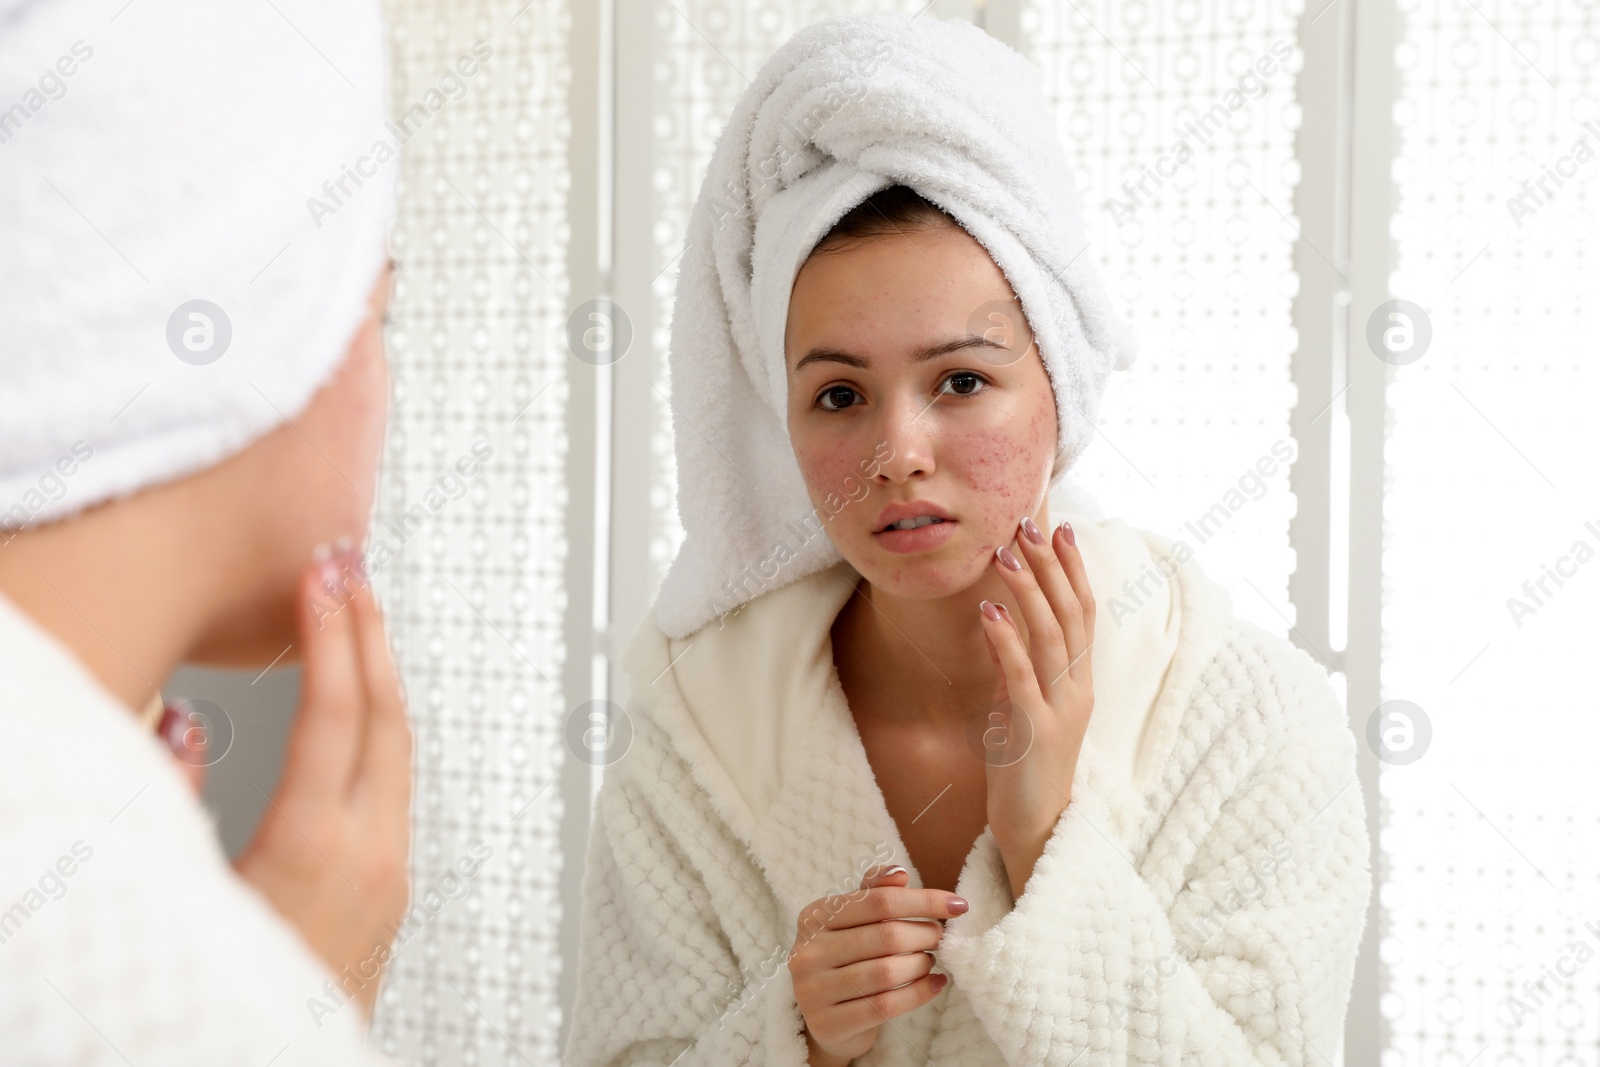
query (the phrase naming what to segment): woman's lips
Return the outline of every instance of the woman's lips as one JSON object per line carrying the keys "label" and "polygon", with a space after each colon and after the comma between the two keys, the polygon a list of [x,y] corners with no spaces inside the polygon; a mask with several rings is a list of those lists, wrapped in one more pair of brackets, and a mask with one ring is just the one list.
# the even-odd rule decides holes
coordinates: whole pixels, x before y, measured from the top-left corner
{"label": "woman's lips", "polygon": [[925,552],[941,547],[952,535],[956,520],[945,520],[907,530],[887,529],[871,534],[880,547],[888,551],[901,554]]}

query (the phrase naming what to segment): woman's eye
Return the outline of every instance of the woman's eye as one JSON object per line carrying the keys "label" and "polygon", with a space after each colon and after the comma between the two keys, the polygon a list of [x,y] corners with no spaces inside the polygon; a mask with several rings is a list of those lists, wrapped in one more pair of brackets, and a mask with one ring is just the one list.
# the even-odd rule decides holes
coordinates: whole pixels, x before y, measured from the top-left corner
{"label": "woman's eye", "polygon": [[818,398],[817,402],[824,410],[837,411],[853,405],[856,394],[855,390],[846,386],[834,386],[824,391]]}
{"label": "woman's eye", "polygon": [[956,372],[944,379],[938,391],[942,393],[952,393],[956,395],[967,396],[974,395],[987,385],[986,381],[978,374],[971,372]]}

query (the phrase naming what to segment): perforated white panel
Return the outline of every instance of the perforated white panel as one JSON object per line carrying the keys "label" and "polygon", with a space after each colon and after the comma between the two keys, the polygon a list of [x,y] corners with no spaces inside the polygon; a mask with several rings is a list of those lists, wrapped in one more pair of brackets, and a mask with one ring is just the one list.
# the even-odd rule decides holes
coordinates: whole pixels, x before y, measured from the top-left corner
{"label": "perforated white panel", "polygon": [[1599,632],[1594,604],[1600,585],[1600,485],[1592,417],[1600,396],[1595,358],[1600,284],[1594,177],[1600,170],[1600,13],[1592,2],[1460,4],[1441,0],[1406,0],[1404,38],[1396,58],[1402,80],[1394,295],[1417,305],[1421,313],[1393,323],[1414,358],[1394,370],[1385,513],[1384,698],[1414,702],[1430,724],[1431,739],[1416,729],[1407,762],[1382,768],[1382,1007],[1390,1032],[1384,1066],[1474,1063],[1480,1067],[1596,1064],[1600,1059],[1600,796],[1592,763],[1600,720],[1590,669]]}
{"label": "perforated white panel", "polygon": [[461,3],[450,0],[391,0],[393,136],[404,141],[400,210],[392,241],[399,270],[388,339],[394,399],[371,557],[404,672],[416,741],[412,911],[399,931],[376,1022],[381,1045],[408,1064],[557,1063],[560,900],[556,888],[564,858],[559,852],[560,792],[553,786],[565,749],[561,736],[565,541],[566,247],[567,6],[560,0]]}
{"label": "perforated white panel", "polygon": [[1294,159],[1297,12],[1290,5],[1236,0],[1119,0],[1089,5],[1038,1],[1021,7],[1021,49],[1039,69],[1076,177],[1090,241],[1088,250],[1143,347],[1134,368],[1112,375],[1101,414],[1100,435],[1074,468],[1079,480],[1099,497],[1106,511],[1186,543],[1209,573],[1229,586],[1238,612],[1283,635],[1293,619],[1286,583],[1294,565],[1287,525],[1294,508],[1285,462],[1295,455],[1288,414],[1296,399],[1288,374],[1296,340],[1290,309],[1298,285],[1290,256],[1296,238],[1291,205],[1299,171]]}

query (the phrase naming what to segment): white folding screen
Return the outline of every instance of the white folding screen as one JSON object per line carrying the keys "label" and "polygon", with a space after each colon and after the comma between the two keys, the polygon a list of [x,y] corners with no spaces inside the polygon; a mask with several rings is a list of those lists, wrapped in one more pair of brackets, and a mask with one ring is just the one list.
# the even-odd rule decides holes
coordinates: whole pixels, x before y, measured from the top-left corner
{"label": "white folding screen", "polygon": [[412,909],[399,929],[375,1024],[383,1048],[405,1064],[542,1064],[558,1062],[558,1000],[561,851],[564,680],[568,547],[566,315],[568,12],[563,0],[458,3],[453,0],[391,0],[388,11],[393,52],[391,136],[403,145],[399,216],[391,238],[398,271],[388,341],[394,400],[372,542],[373,571],[390,619],[414,724],[416,761]]}
{"label": "white folding screen", "polygon": [[1132,369],[1111,377],[1095,443],[1078,463],[1078,477],[1112,513],[1186,543],[1209,572],[1229,587],[1237,611],[1282,635],[1289,627],[1288,575],[1295,567],[1287,532],[1294,505],[1287,476],[1295,445],[1288,416],[1295,400],[1289,368],[1296,341],[1290,311],[1298,282],[1292,264],[1296,105],[1296,13],[1290,4],[1220,0],[1142,0],[1086,5],[1030,0],[1022,5],[1019,46],[1038,68],[1076,175],[1093,257],[1143,347]]}
{"label": "white folding screen", "polygon": [[1382,1007],[1388,1033],[1383,1067],[1444,1064],[1594,1065],[1600,1060],[1600,794],[1592,764],[1600,734],[1600,707],[1589,672],[1600,637],[1600,474],[1593,417],[1600,400],[1600,253],[1594,248],[1600,156],[1600,9],[1592,2],[1458,2],[1404,0],[1396,121],[1401,130],[1392,297],[1408,302],[1395,318],[1353,328],[1393,331],[1384,539],[1383,696],[1401,750],[1383,765]]}

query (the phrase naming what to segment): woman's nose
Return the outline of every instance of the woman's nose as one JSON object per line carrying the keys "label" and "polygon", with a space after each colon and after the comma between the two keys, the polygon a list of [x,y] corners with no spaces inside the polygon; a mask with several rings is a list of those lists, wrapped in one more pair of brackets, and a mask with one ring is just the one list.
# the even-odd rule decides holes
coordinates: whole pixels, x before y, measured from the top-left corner
{"label": "woman's nose", "polygon": [[891,458],[880,465],[877,477],[882,482],[897,482],[919,475],[926,476],[934,471],[933,420],[928,413],[933,403],[924,397],[908,396],[886,401],[881,409],[882,417],[879,427],[880,438],[892,449]]}

